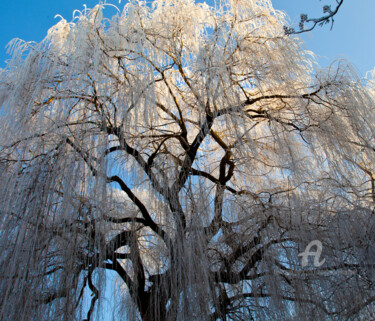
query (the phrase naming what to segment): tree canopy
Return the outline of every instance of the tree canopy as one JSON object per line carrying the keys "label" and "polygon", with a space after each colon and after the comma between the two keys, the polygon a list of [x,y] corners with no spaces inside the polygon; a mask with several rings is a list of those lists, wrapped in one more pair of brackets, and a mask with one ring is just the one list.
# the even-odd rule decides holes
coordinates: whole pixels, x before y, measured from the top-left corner
{"label": "tree canopy", "polygon": [[[285,15],[273,9],[270,0],[219,1],[213,6],[186,0],[155,0],[151,5],[141,1],[130,2],[111,20],[103,16],[103,5],[77,13],[72,23],[61,19],[41,43],[11,42],[12,58],[5,69],[0,71],[0,181],[1,220],[0,225],[0,320],[90,320],[100,318],[105,296],[111,300],[114,320],[353,320],[374,318],[374,263],[375,141],[374,84],[359,79],[347,62],[337,62],[326,70],[319,70],[312,53],[302,48],[300,38],[284,35]],[[308,248],[311,254],[305,262],[298,256]],[[321,260],[311,253],[318,253],[321,244]]]}

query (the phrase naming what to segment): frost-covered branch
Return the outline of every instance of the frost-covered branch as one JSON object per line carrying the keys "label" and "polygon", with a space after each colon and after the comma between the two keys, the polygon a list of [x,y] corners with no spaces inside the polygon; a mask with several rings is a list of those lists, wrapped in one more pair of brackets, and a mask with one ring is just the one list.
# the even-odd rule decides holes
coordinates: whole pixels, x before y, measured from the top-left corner
{"label": "frost-covered branch", "polygon": [[[300,14],[299,30],[297,31],[293,28],[284,25],[284,30],[287,35],[295,34],[299,34],[311,31],[317,26],[322,26],[331,23],[331,30],[333,27],[334,21],[334,17],[338,12],[340,8],[344,1],[345,0],[336,0],[336,7],[332,10],[330,5],[323,5],[323,13],[327,14],[318,18],[311,18],[306,14]],[[310,25],[307,28],[306,25]]]}

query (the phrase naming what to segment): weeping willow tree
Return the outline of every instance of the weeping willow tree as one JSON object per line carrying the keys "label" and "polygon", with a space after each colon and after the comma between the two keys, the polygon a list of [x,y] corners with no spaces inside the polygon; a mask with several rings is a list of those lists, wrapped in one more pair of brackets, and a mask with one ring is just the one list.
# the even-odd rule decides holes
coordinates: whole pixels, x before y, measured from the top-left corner
{"label": "weeping willow tree", "polygon": [[[283,14],[274,10],[269,0],[241,0],[217,2],[213,7],[188,0],[157,0],[151,4],[132,2],[110,20],[103,16],[103,4],[76,14],[72,23],[61,19],[39,44],[14,40],[10,45],[12,58],[0,75],[1,136],[0,141],[0,214],[0,320],[101,320],[109,300],[113,310],[107,318],[117,320],[354,320],[374,318],[374,264],[375,142],[374,87],[359,80],[348,64],[338,63],[327,70],[317,71],[312,53],[304,50],[298,38],[285,35]],[[304,263],[300,255],[312,240],[322,244],[320,259],[316,247],[310,247],[310,257]]]}

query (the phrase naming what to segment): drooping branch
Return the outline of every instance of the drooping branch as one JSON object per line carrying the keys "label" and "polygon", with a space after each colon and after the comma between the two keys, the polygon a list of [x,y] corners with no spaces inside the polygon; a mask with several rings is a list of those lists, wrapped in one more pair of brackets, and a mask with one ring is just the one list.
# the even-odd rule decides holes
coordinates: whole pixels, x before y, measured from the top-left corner
{"label": "drooping branch", "polygon": [[68,137],[66,137],[66,141],[82,158],[91,170],[93,176],[97,176],[98,175],[98,171],[92,163],[90,159],[88,154],[84,152],[81,148]]}
{"label": "drooping branch", "polygon": [[[245,299],[267,298],[271,298],[273,296],[269,293],[265,293],[264,291],[260,291],[256,292],[247,292],[239,294],[236,295],[229,298],[231,306],[235,306],[235,303],[240,301],[240,302]],[[290,296],[284,295],[280,295],[280,297],[284,300],[293,302],[304,303],[308,303],[313,305],[324,311],[325,314],[330,315],[335,315],[339,313],[337,312],[332,312],[328,310],[322,302],[315,301],[311,299],[307,298],[298,298]]]}

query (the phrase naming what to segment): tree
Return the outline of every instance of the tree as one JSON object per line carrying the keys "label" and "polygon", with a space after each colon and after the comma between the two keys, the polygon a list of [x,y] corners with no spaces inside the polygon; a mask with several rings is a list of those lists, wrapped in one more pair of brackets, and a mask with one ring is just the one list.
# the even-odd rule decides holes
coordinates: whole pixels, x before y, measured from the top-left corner
{"label": "tree", "polygon": [[[284,34],[285,19],[267,0],[219,2],[213,7],[188,1],[156,1],[150,6],[143,2],[125,4],[123,12],[109,20],[102,16],[103,5],[76,14],[74,22],[60,21],[40,44],[15,41],[11,44],[14,56],[0,76],[1,133],[0,154],[1,178],[1,211],[0,320],[89,320],[100,314],[104,293],[113,291],[114,319],[169,320],[318,320],[374,318],[374,214],[375,190],[374,91],[370,84],[363,84],[345,63],[339,63],[326,71],[316,72],[313,58],[301,48],[299,40]],[[110,283],[110,270],[118,277],[116,283]],[[311,255],[301,262],[301,253]]]}

